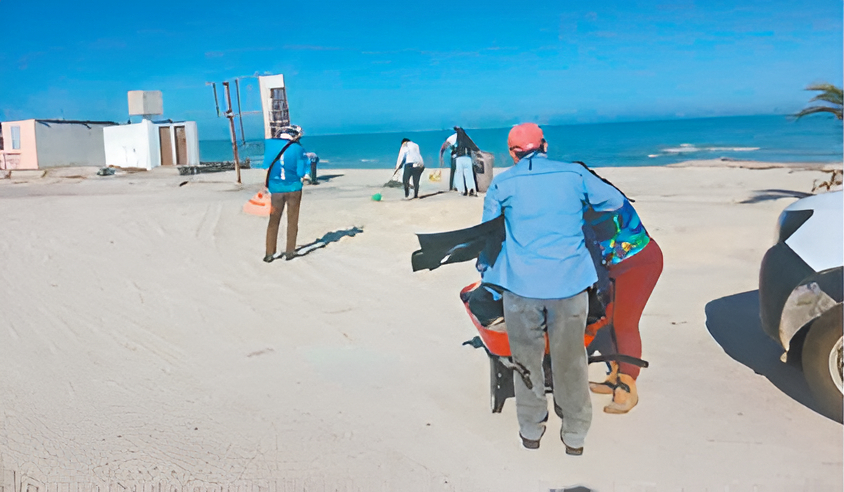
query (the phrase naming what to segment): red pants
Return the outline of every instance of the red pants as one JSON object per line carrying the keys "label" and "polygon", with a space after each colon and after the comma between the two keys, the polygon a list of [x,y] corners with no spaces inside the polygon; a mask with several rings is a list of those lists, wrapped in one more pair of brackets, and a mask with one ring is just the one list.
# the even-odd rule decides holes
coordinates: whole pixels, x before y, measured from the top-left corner
{"label": "red pants", "polygon": [[[652,238],[649,243],[643,250],[615,265],[608,267],[609,277],[614,280],[614,301],[612,322],[615,334],[616,348],[619,354],[642,358],[642,349],[639,324],[642,313],[663,269],[663,256],[661,250]],[[636,379],[641,368],[620,362],[620,372]]]}

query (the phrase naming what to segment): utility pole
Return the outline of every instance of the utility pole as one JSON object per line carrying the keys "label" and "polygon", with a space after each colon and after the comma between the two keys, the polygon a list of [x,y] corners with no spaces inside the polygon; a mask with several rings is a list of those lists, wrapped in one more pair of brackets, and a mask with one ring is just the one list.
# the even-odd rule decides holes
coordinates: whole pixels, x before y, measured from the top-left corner
{"label": "utility pole", "polygon": [[245,147],[245,135],[242,118],[241,105],[241,100],[239,88],[239,82],[237,78],[235,80],[236,92],[236,96],[238,107],[238,117],[240,125],[241,133],[241,144]]}
{"label": "utility pole", "polygon": [[227,107],[225,115],[229,119],[230,125],[231,140],[232,142],[235,167],[237,178],[237,183],[241,185],[241,177],[238,153],[236,132],[235,127],[230,94],[229,82],[223,82],[227,103]]}

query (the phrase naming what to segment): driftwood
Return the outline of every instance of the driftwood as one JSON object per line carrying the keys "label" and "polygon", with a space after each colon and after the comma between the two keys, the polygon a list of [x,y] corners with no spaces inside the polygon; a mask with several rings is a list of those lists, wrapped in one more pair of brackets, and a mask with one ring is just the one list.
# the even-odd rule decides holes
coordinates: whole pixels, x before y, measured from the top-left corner
{"label": "driftwood", "polygon": [[[235,170],[235,165],[234,161],[217,161],[215,162],[203,162],[196,166],[177,166],[180,175],[191,175],[196,174],[221,172]],[[251,168],[249,159],[246,159],[244,162],[240,163],[240,168],[243,169]]]}
{"label": "driftwood", "polygon": [[830,191],[833,187],[842,185],[842,180],[844,177],[844,170],[838,169],[827,169],[821,171],[830,174],[829,180],[818,182],[819,181],[814,179],[812,191],[813,193],[822,189],[826,189],[826,191]]}

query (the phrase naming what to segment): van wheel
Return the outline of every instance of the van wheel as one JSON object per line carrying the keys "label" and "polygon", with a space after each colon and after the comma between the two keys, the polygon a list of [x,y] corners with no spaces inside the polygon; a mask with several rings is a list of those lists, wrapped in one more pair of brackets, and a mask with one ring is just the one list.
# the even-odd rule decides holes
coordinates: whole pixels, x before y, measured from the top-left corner
{"label": "van wheel", "polygon": [[844,339],[842,332],[842,309],[840,305],[818,318],[811,326],[803,344],[802,357],[803,371],[811,391],[820,406],[821,411],[827,416],[841,423],[844,410],[844,388],[842,384],[842,362],[842,343]]}

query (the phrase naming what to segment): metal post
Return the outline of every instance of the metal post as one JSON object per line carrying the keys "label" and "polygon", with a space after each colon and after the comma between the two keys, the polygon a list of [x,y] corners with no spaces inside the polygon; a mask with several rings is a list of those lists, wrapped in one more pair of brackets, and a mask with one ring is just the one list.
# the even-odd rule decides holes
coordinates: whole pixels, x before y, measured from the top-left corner
{"label": "metal post", "polygon": [[215,102],[216,114],[217,112],[217,117],[220,117],[220,112],[217,93],[216,88],[216,82],[210,83],[206,82],[206,86],[208,85],[212,85]]}
{"label": "metal post", "polygon": [[245,135],[242,118],[241,105],[241,101],[239,89],[239,83],[238,79],[235,79],[236,91],[236,97],[238,105],[238,115],[241,131],[241,141],[243,146],[245,146]]}
{"label": "metal post", "polygon": [[240,168],[236,138],[236,134],[230,94],[229,82],[223,82],[227,103],[226,116],[229,120],[230,124],[231,141],[232,141],[234,159],[237,178],[237,183],[241,185],[241,177]]}

